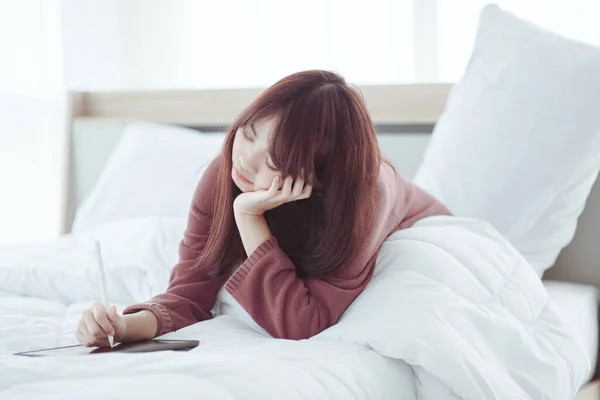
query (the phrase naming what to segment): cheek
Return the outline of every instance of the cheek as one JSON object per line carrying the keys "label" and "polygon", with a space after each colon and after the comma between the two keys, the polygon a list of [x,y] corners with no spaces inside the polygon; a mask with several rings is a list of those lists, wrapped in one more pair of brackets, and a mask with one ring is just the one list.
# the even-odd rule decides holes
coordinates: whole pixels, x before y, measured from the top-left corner
{"label": "cheek", "polygon": [[232,148],[232,154],[236,156],[240,156],[244,151],[246,144],[242,133],[238,129],[238,131],[234,136]]}
{"label": "cheek", "polygon": [[274,172],[269,170],[262,170],[256,177],[255,182],[255,186],[257,190],[261,190],[261,189],[265,190],[269,189],[273,181],[273,179],[278,175]]}
{"label": "cheek", "polygon": [[237,136],[234,139],[232,147],[232,156],[239,154],[239,150],[240,142]]}

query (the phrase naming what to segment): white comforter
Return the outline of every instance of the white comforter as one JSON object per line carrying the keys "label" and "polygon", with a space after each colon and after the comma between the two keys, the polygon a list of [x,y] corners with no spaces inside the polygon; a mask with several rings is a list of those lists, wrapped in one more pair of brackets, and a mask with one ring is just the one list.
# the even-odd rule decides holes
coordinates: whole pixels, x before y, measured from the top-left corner
{"label": "white comforter", "polygon": [[487,223],[451,217],[431,217],[388,238],[379,255],[376,273],[368,288],[353,302],[337,325],[308,340],[296,342],[269,338],[255,328],[239,304],[229,304],[224,315],[188,327],[165,337],[198,338],[202,345],[188,353],[118,354],[71,357],[28,358],[9,355],[13,352],[74,343],[73,331],[81,310],[99,298],[92,239],[100,239],[105,253],[111,300],[121,305],[143,300],[166,289],[170,267],[176,262],[177,243],[184,226],[182,221],[148,220],[115,223],[77,237],[65,237],[53,244],[19,246],[0,249],[0,399],[162,398],[219,399],[418,399],[570,399],[586,376],[590,364],[582,346],[550,306],[543,285],[526,261]]}

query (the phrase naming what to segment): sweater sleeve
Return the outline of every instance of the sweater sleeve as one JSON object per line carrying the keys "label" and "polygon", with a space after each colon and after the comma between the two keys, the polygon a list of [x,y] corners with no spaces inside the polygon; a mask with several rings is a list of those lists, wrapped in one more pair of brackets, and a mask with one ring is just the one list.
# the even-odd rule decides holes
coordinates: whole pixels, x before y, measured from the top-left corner
{"label": "sweater sleeve", "polygon": [[212,318],[211,311],[216,301],[217,293],[225,282],[227,277],[210,278],[201,268],[192,268],[200,252],[206,244],[211,223],[213,193],[216,183],[219,159],[217,158],[209,165],[195,191],[184,236],[179,245],[179,261],[174,267],[171,272],[167,291],[150,299],[149,301],[127,307],[123,313],[129,314],[145,310],[151,311],[158,318],[158,327],[156,336],[185,327],[199,321]]}
{"label": "sweater sleeve", "polygon": [[376,255],[366,262],[351,266],[346,271],[358,271],[354,276],[328,279],[302,279],[297,275],[294,264],[279,246],[276,238],[272,237],[260,245],[230,278],[224,287],[261,327],[274,337],[290,339],[305,339],[313,336],[336,323],[339,318],[352,301],[360,294],[372,276]]}
{"label": "sweater sleeve", "polygon": [[400,173],[396,173],[395,177],[398,196],[395,203],[394,213],[400,222],[399,228],[403,229],[412,226],[414,223],[423,218],[436,215],[451,215],[450,210],[440,201],[424,190]]}

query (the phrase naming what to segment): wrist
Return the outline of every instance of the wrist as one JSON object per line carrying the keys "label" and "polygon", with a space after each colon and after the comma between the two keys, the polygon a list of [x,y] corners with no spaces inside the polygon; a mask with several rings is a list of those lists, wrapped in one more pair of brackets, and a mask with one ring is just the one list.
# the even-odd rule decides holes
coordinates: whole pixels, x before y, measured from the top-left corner
{"label": "wrist", "polygon": [[234,216],[237,220],[238,218],[253,219],[264,218],[264,212],[262,212],[254,210],[246,210],[240,207],[234,207]]}
{"label": "wrist", "polygon": [[237,213],[235,213],[235,219],[242,243],[246,252],[247,256],[249,256],[265,241],[271,237],[271,233],[265,219],[264,215]]}
{"label": "wrist", "polygon": [[234,216],[262,216],[266,210],[261,209],[259,205],[249,201],[243,196],[246,194],[241,194],[234,199],[233,206]]}
{"label": "wrist", "polygon": [[115,334],[113,338],[115,343],[120,342],[126,342],[127,340],[127,319],[125,315],[123,318],[123,322],[122,326],[118,329],[115,329]]}
{"label": "wrist", "polygon": [[123,321],[122,332],[115,336],[115,341],[120,341],[127,342],[152,339],[157,335],[158,319],[151,311],[145,310],[141,310],[141,311],[123,316]]}

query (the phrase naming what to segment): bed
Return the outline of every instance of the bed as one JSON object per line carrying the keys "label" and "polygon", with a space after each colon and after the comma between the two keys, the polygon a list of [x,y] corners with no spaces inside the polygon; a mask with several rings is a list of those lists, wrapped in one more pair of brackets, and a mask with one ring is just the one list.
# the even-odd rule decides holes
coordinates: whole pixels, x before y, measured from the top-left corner
{"label": "bed", "polygon": [[[7,355],[12,352],[74,343],[73,332],[80,313],[98,294],[89,249],[92,238],[101,240],[108,254],[108,274],[114,292],[108,294],[121,309],[133,301],[143,300],[165,289],[169,266],[175,264],[177,243],[185,226],[184,221],[175,214],[157,218],[121,220],[102,215],[103,221],[86,218],[86,208],[101,209],[98,188],[107,182],[106,163],[115,164],[126,134],[139,139],[180,134],[206,148],[218,149],[223,130],[245,103],[258,94],[257,90],[94,93],[73,93],[72,125],[69,136],[71,158],[65,190],[64,223],[65,235],[57,242],[0,249],[0,270],[5,283],[0,285],[0,370],[5,374],[0,399],[36,398],[80,398],[94,392],[94,399],[139,396],[146,398],[302,398],[413,399],[417,395],[425,399],[468,398],[457,385],[450,390],[447,380],[452,368],[434,375],[426,359],[439,364],[436,356],[449,350],[441,344],[423,359],[408,348],[393,348],[379,332],[360,332],[364,309],[372,309],[379,300],[367,297],[349,314],[347,330],[335,330],[310,343],[280,342],[275,343],[236,318],[228,315],[166,335],[179,338],[200,337],[203,345],[200,361],[193,353],[180,356],[154,355],[134,360],[124,358],[84,360],[30,360]],[[600,224],[600,189],[597,184],[591,195],[575,237],[545,277],[544,284],[550,300],[568,328],[578,336],[591,366],[576,399],[600,399],[599,385],[594,373],[598,351],[597,294],[600,278],[594,264],[600,255],[593,239]],[[430,138],[429,132],[444,107],[450,88],[449,84],[423,85],[367,86],[361,88],[374,119],[385,154],[407,175],[413,175]],[[397,249],[384,250],[381,265],[386,264]],[[398,330],[397,337],[430,334]],[[490,386],[473,398],[485,397],[486,389],[498,394],[502,389]],[[474,230],[488,231],[484,225],[462,233],[471,236]],[[550,325],[555,315],[540,313]],[[568,345],[561,349],[576,352],[581,349]],[[124,163],[114,175],[121,175],[127,168]],[[200,375],[188,374],[193,369],[204,371]],[[482,354],[492,354],[493,350],[481,348]],[[467,392],[474,390],[463,381]],[[483,250],[491,243],[480,243]],[[483,369],[489,365],[472,364]]]}
{"label": "bed", "polygon": [[598,325],[600,186],[597,177],[600,166],[600,119],[596,106],[600,103],[599,50],[552,35],[490,5],[483,9],[472,56],[463,78],[455,84],[359,86],[375,125],[383,153],[400,171],[443,200],[457,215],[425,218],[387,238],[379,252],[373,278],[335,325],[304,341],[272,339],[226,293],[219,293],[213,318],[164,335],[168,338],[198,339],[201,345],[187,353],[161,352],[150,354],[109,354],[80,357],[19,357],[12,353],[75,343],[75,325],[82,310],[100,299],[94,242],[102,242],[109,298],[119,309],[165,291],[185,225],[191,194],[208,161],[219,151],[225,127],[262,89],[196,90],[70,93],[70,130],[63,135],[66,155],[62,215],[64,236],[49,242],[0,247],[0,400],[148,398],[152,399],[380,399],[427,400],[488,399],[600,400],[598,369]]}

